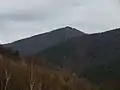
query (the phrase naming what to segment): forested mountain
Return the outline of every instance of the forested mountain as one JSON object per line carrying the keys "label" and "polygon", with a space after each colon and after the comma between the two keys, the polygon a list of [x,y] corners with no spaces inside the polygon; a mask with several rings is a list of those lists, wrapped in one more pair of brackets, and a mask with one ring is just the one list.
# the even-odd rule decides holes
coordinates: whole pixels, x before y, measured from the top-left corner
{"label": "forested mountain", "polygon": [[76,37],[86,34],[74,28],[70,27],[66,26],[68,27],[59,28],[61,29],[54,30],[50,32],[45,33],[37,35],[31,37],[16,41],[16,42],[11,43],[4,45],[4,46],[12,48],[15,50],[17,50],[23,55],[31,55],[44,50],[53,46],[62,42],[64,42],[74,37]]}
{"label": "forested mountain", "polygon": [[97,78],[94,80],[98,80],[98,81],[106,79],[119,79],[120,73],[119,74],[120,66],[120,29],[117,29],[113,30],[101,33],[97,33],[93,34],[85,35],[79,37],[73,38],[63,43],[56,45],[51,48],[47,49],[42,52],[40,52],[35,56],[39,57],[43,57],[49,62],[53,62],[53,63],[69,69],[81,76],[81,75],[90,78]]}
{"label": "forested mountain", "polygon": [[[5,45],[6,47],[10,47],[14,49],[19,51],[22,55],[24,55],[28,57],[34,57],[39,59],[40,58],[44,59],[47,63],[53,63],[51,64],[55,66],[56,69],[56,66],[60,68],[64,68],[72,72],[77,74],[79,76],[85,77],[90,80],[96,82],[100,82],[106,80],[111,80],[111,79],[115,80],[119,80],[120,72],[119,74],[120,66],[120,28],[116,29],[105,32],[92,34],[85,34],[77,30],[70,27],[66,27],[64,28],[58,29],[54,31],[47,33],[31,37],[31,38],[20,40],[10,44]],[[64,33],[67,32],[67,34]],[[69,31],[69,35],[68,33]]]}

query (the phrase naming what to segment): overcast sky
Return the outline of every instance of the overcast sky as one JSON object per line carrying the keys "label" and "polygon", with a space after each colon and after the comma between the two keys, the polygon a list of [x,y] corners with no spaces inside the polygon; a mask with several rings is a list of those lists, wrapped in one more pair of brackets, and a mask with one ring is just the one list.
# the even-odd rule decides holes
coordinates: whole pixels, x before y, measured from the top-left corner
{"label": "overcast sky", "polygon": [[66,26],[71,26],[87,33],[102,32],[113,28],[117,28],[120,27],[120,0],[0,0],[0,42],[2,43],[6,43],[10,42],[23,38],[28,37],[32,35],[41,33],[53,30],[54,29]]}

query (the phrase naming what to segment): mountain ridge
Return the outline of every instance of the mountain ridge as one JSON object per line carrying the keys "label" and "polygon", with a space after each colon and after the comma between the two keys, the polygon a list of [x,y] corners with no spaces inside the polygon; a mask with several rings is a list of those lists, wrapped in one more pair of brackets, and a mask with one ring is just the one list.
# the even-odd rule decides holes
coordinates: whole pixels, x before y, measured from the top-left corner
{"label": "mountain ridge", "polygon": [[[65,41],[74,37],[76,37],[86,34],[78,30],[67,26],[68,27],[65,27],[55,30],[45,33],[36,35],[31,37],[19,40],[12,43],[7,44],[3,45],[6,47],[10,47],[14,49],[15,50],[21,51],[19,52],[23,54],[23,55],[27,55],[34,54],[40,51],[55,45],[56,44],[63,42],[65,42]],[[27,49],[28,51],[25,50]]]}

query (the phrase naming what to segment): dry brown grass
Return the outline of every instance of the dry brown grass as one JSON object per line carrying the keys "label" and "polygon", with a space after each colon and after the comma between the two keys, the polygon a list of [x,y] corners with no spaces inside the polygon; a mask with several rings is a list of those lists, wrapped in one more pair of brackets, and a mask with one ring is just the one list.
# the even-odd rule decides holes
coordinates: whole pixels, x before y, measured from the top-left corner
{"label": "dry brown grass", "polygon": [[93,85],[85,79],[83,78],[80,79],[75,76],[71,75],[69,72],[65,71],[58,71],[46,68],[46,67],[35,65],[37,64],[32,63],[32,62],[28,64],[24,61],[19,61],[15,62],[9,58],[4,58],[0,59],[0,90],[103,90],[105,89],[100,89],[100,87],[96,85]]}

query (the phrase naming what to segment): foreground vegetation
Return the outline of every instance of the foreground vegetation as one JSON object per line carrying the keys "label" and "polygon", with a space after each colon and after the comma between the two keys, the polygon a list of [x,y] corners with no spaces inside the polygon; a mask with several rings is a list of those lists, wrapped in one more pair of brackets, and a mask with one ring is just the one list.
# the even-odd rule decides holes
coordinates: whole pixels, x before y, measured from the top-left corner
{"label": "foreground vegetation", "polygon": [[85,79],[84,78],[80,78],[80,80],[74,73],[74,75],[65,70],[59,71],[47,68],[47,67],[37,65],[31,61],[31,62],[28,63],[23,60],[15,60],[17,61],[10,59],[12,58],[0,57],[0,90],[117,90],[115,89],[109,89],[104,87],[104,88],[97,85],[92,84]]}
{"label": "foreground vegetation", "polygon": [[81,82],[77,77],[70,74],[65,71],[58,71],[47,69],[48,68],[38,66],[32,63],[29,63],[29,64],[24,61],[19,61],[15,62],[10,59],[7,58],[3,59],[4,58],[0,59],[0,90],[89,90],[86,88],[90,88],[90,83],[85,80],[80,79],[85,82]]}

